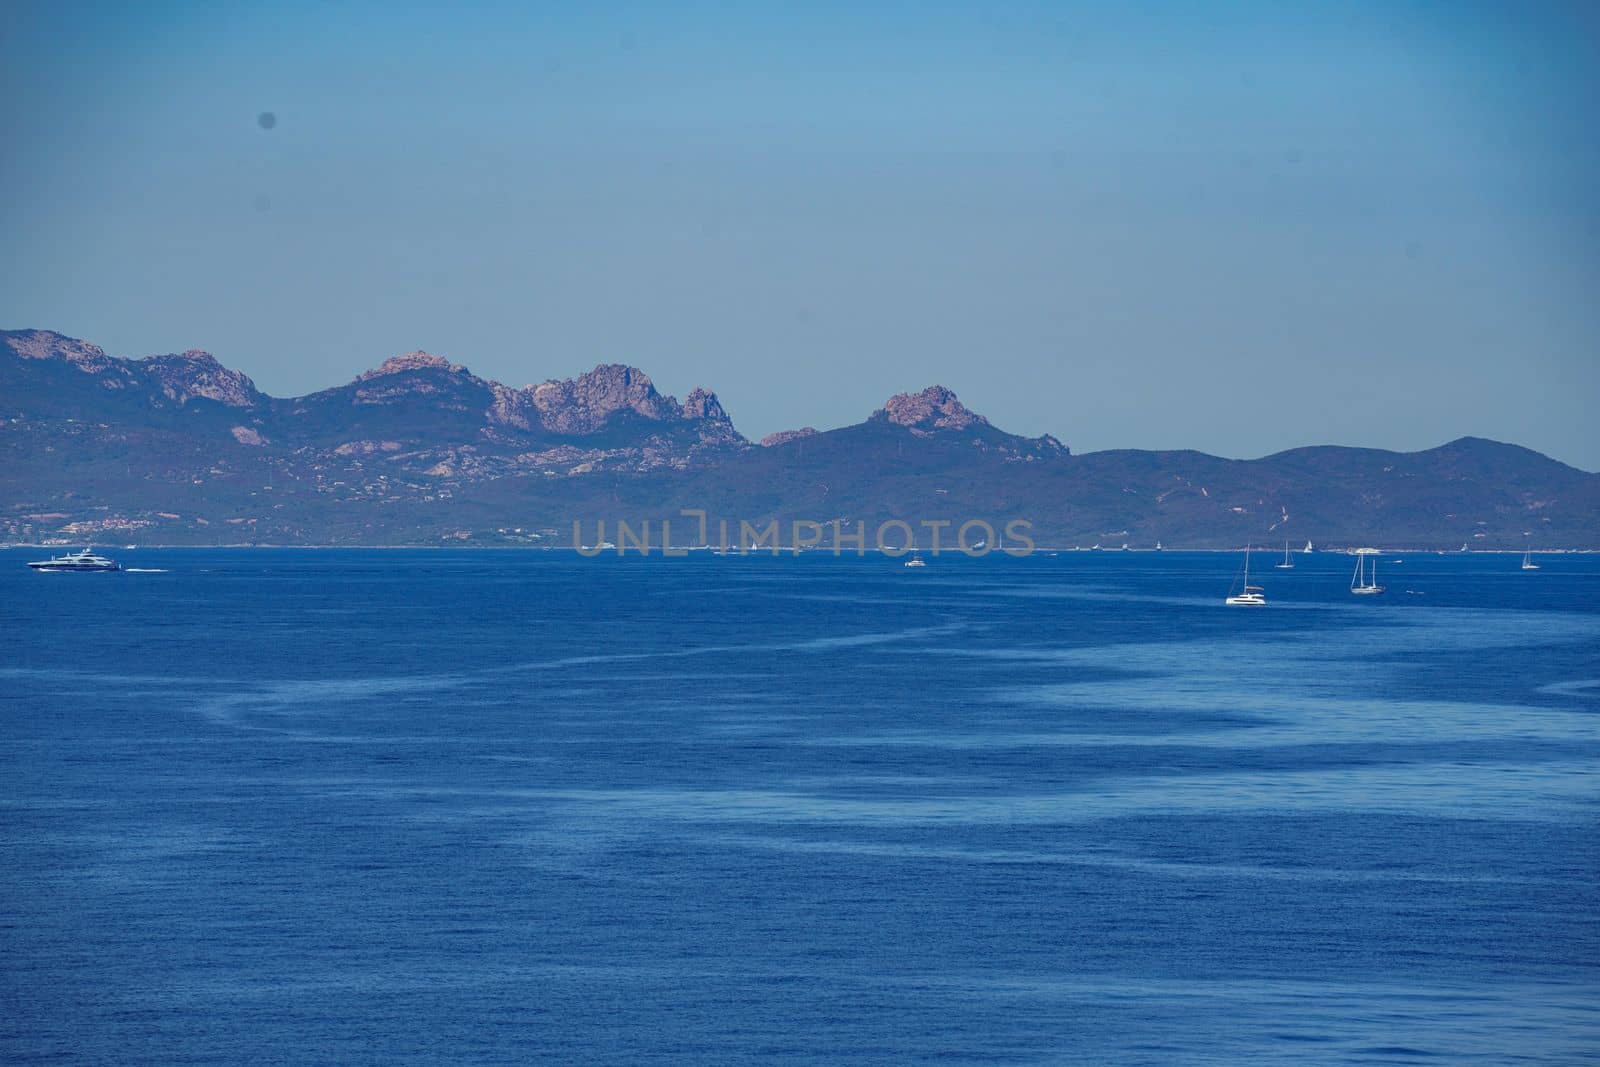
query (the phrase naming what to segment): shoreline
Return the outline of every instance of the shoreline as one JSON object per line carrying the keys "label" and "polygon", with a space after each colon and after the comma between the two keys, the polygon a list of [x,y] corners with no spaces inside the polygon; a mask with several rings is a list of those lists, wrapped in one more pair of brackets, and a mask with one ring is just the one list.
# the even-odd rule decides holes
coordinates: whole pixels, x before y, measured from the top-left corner
{"label": "shoreline", "polygon": [[[613,547],[596,550],[589,546],[552,545],[484,544],[276,544],[248,543],[200,544],[157,543],[117,546],[106,542],[57,541],[0,543],[0,550],[26,550],[49,551],[95,545],[108,551],[251,550],[357,551],[494,552],[570,552],[589,558],[645,556],[672,559],[708,553],[718,554],[718,546],[650,546],[643,550],[630,544],[623,553]],[[835,552],[827,546],[809,546],[799,550],[787,545],[775,548],[766,546],[742,552],[732,545],[720,556],[779,557],[803,554],[864,558],[875,555],[897,560],[918,552],[926,556],[971,558],[1004,557],[1023,559],[1040,555],[1098,555],[1103,556],[1193,554],[1239,555],[1244,548],[1138,548],[1098,549],[1039,545],[1025,555],[1014,555],[1000,548],[976,555],[955,548],[939,551],[905,549],[890,553],[875,548],[860,552],[849,550]],[[1522,556],[1526,549],[1474,549],[1465,551],[1419,548],[1362,546],[1316,549],[1311,555],[1385,554],[1439,556]],[[1585,555],[1600,554],[1600,548],[1549,548],[1532,550],[1533,556]],[[1298,558],[1308,553],[1292,550],[1290,555]],[[1252,551],[1264,551],[1252,545]]]}

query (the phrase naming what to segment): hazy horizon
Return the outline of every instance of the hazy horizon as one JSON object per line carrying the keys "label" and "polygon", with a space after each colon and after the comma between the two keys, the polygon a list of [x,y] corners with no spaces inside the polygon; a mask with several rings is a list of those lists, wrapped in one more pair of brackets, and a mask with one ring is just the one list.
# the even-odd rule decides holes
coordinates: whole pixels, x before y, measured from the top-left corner
{"label": "hazy horizon", "polygon": [[56,330],[130,357],[202,347],[279,397],[332,387],[398,353],[424,348],[512,386],[574,376],[601,362],[641,366],[664,394],[713,389],[746,435],[858,423],[892,394],[942,383],[1005,431],[1056,436],[1076,451],[1189,448],[1246,459],[1319,443],[1417,451],[1470,434],[1524,445],[1590,472],[1600,468],[1592,404],[1599,391],[1599,32],[1587,6],[1173,4],[1134,11],[1043,3],[808,8],[615,5],[581,11],[493,4],[451,14],[367,4],[228,10],[198,4],[17,6],[7,27],[11,58],[0,74],[1,187],[10,254],[0,268],[0,324]]}

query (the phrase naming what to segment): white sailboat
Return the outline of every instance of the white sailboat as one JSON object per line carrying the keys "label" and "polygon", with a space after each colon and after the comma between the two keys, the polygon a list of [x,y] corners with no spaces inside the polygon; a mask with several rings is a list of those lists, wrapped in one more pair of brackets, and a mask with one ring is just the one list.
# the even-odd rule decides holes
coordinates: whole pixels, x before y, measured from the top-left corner
{"label": "white sailboat", "polygon": [[1266,602],[1262,587],[1250,585],[1248,571],[1250,547],[1247,543],[1243,572],[1243,586],[1240,594],[1228,596],[1225,600],[1225,604],[1231,606],[1264,606]]}
{"label": "white sailboat", "polygon": [[1290,554],[1289,543],[1286,539],[1285,544],[1283,561],[1275,565],[1275,569],[1293,569],[1295,565],[1293,564]]}
{"label": "white sailboat", "polygon": [[1525,571],[1535,570],[1539,570],[1541,566],[1531,561],[1531,549],[1526,549],[1523,560],[1521,564],[1521,569]]}
{"label": "white sailboat", "polygon": [[1313,544],[1309,539],[1302,550],[1302,554],[1313,554]]}
{"label": "white sailboat", "polygon": [[[1357,563],[1349,592],[1355,595],[1376,595],[1385,592],[1385,587],[1376,583],[1376,565],[1375,550],[1357,550]],[[1369,579],[1366,573],[1365,561],[1370,556],[1373,560]]]}

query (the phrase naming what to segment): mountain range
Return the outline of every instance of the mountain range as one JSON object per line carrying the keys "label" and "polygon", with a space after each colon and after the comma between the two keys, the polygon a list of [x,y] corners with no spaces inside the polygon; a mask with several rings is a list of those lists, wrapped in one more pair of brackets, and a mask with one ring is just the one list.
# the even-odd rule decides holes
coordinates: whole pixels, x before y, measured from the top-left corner
{"label": "mountain range", "polygon": [[1116,450],[1077,455],[1053,436],[1031,438],[1001,431],[941,385],[893,396],[860,424],[824,431],[802,428],[751,441],[741,435],[713,392],[696,388],[682,401],[660,393],[641,369],[610,363],[574,377],[514,389],[425,351],[398,356],[342,385],[298,398],[273,398],[202,350],[127,360],[51,330],[0,331],[0,541],[176,544],[573,544],[614,540],[619,519],[637,531],[648,520],[659,545],[662,519],[672,522],[673,544],[693,544],[699,528],[681,509],[705,510],[714,542],[719,518],[763,530],[775,521],[786,544],[796,521],[821,523],[826,546],[835,520],[847,531],[900,519],[929,538],[928,522],[959,524],[1024,520],[1040,547],[1222,547],[1309,540],[1325,546],[1600,548],[1600,477],[1522,447],[1469,437],[1415,454],[1335,446],[1300,448],[1253,460],[1229,460],[1191,451]]}

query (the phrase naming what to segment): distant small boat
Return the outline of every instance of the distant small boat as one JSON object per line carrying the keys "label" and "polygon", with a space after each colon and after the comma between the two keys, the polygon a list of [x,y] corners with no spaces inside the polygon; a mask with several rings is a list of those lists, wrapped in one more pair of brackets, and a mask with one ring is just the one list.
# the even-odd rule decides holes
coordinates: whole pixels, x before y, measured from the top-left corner
{"label": "distant small boat", "polygon": [[1524,557],[1520,568],[1525,571],[1535,570],[1539,570],[1540,566],[1532,562],[1531,557],[1531,549],[1525,551]]}
{"label": "distant small boat", "polygon": [[1243,585],[1239,594],[1228,596],[1225,600],[1225,604],[1231,606],[1265,606],[1266,602],[1263,587],[1249,585],[1249,575],[1248,571],[1250,546],[1246,546],[1243,573]]}
{"label": "distant small boat", "polygon": [[39,571],[64,572],[105,572],[121,570],[120,564],[110,559],[93,553],[88,546],[79,552],[66,554],[46,560],[29,562],[27,567]]}
{"label": "distant small boat", "polygon": [[920,554],[915,554],[903,564],[908,568],[921,568],[926,567],[926,562],[921,558]]}
{"label": "distant small boat", "polygon": [[1302,550],[1302,554],[1313,554],[1313,544],[1309,539]]}
{"label": "distant small boat", "polygon": [[1289,543],[1286,539],[1285,544],[1283,561],[1275,565],[1275,569],[1294,569],[1294,564],[1290,556]]}
{"label": "distant small boat", "polygon": [[1158,540],[1155,546],[1155,551],[1160,552],[1164,550],[1162,543]]}
{"label": "distant small boat", "polygon": [[[1376,583],[1376,559],[1374,551],[1364,550],[1357,550],[1357,564],[1350,588],[1350,592],[1355,595],[1376,595],[1385,592],[1385,587]],[[1372,564],[1370,578],[1366,575],[1365,560],[1372,557]]]}

